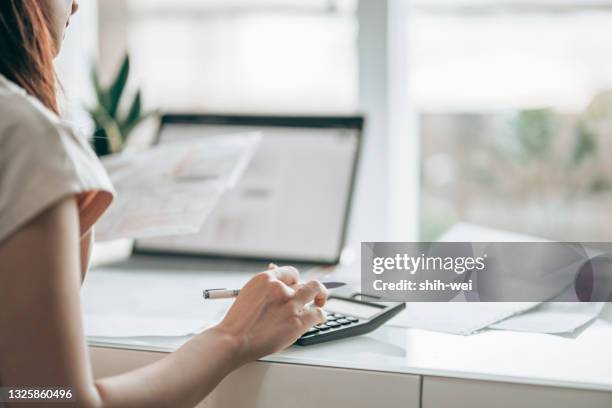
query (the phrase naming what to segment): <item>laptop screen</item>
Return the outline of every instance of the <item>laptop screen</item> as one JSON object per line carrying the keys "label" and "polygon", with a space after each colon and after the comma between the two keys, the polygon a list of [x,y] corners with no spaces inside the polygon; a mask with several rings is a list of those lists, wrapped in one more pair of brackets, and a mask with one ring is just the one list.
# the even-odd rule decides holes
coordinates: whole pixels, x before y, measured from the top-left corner
{"label": "laptop screen", "polygon": [[137,251],[175,253],[273,261],[278,260],[330,264],[338,262],[343,247],[360,143],[363,119],[359,118],[303,118],[207,116],[169,116],[164,119],[159,135],[159,144],[206,137],[258,131],[263,135],[258,149],[239,183],[222,197],[199,233],[194,235],[139,240],[136,245]]}

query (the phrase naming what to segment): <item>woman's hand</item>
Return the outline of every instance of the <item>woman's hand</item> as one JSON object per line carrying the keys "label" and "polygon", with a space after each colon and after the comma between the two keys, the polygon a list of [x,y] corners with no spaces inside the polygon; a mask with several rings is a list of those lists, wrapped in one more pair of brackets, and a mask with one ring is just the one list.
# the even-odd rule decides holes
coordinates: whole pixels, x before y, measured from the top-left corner
{"label": "woman's hand", "polygon": [[328,291],[319,281],[311,281],[300,284],[298,270],[292,267],[276,267],[272,266],[271,270],[257,274],[242,288],[239,295],[221,323],[213,329],[227,335],[236,342],[239,365],[283,349],[294,343],[304,332],[313,326],[325,322],[326,316],[322,308],[327,300]]}

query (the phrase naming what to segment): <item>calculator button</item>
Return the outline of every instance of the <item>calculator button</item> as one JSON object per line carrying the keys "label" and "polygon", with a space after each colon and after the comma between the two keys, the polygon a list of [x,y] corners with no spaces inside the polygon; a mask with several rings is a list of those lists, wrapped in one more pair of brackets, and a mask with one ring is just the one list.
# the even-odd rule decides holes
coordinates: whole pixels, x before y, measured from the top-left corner
{"label": "calculator button", "polygon": [[337,317],[334,316],[330,314],[330,315],[327,316],[327,321],[333,321],[337,320]]}
{"label": "calculator button", "polygon": [[310,339],[316,337],[317,334],[315,332],[314,334],[306,335],[301,336],[298,340],[306,339]]}
{"label": "calculator button", "polygon": [[312,328],[305,332],[302,336],[307,336],[315,333],[319,331],[318,329],[313,327],[314,328]]}
{"label": "calculator button", "polygon": [[345,318],[345,316],[341,314],[335,313],[334,312],[334,317],[337,318]]}
{"label": "calculator button", "polygon": [[332,322],[327,322],[326,325],[333,328],[338,327],[342,326],[341,325],[341,324],[334,321],[330,321]]}
{"label": "calculator button", "polygon": [[341,324],[342,325],[347,325],[351,324],[351,321],[347,320],[349,319],[343,318],[341,319],[337,319],[336,322]]}
{"label": "calculator button", "polygon": [[351,322],[351,323],[355,323],[359,322],[359,319],[352,317],[347,317],[345,318]]}
{"label": "calculator button", "polygon": [[329,330],[330,328],[331,327],[325,324],[323,324],[319,325],[313,326],[317,329],[321,331]]}

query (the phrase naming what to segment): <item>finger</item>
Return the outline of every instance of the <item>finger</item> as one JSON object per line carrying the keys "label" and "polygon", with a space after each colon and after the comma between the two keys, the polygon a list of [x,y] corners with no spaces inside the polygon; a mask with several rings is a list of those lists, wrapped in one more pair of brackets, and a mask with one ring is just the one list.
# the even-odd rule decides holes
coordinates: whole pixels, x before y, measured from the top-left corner
{"label": "finger", "polygon": [[315,296],[314,303],[317,307],[324,307],[327,301],[329,294],[328,290],[325,287],[325,293],[317,294],[319,295]]}
{"label": "finger", "polygon": [[298,288],[296,290],[294,298],[300,305],[304,305],[316,299],[319,299],[317,305],[318,307],[320,303],[325,304],[328,294],[327,289],[319,281],[314,280],[307,282]]}
{"label": "finger", "polygon": [[269,263],[268,268],[270,270],[277,269],[278,267],[279,266],[273,263]]}
{"label": "finger", "polygon": [[289,286],[296,285],[299,281],[299,273],[296,268],[289,266],[285,266],[281,267],[277,267],[271,271],[277,279]]}
{"label": "finger", "polygon": [[[314,304],[319,307],[324,307],[327,301],[329,295],[329,291],[324,287],[326,292],[317,294],[314,298]],[[297,290],[303,286],[304,286],[304,283],[298,283],[300,284],[293,285],[292,288],[297,291]]]}
{"label": "finger", "polygon": [[316,325],[325,323],[327,316],[326,312],[322,309],[318,307],[311,307],[304,309],[301,319],[304,325],[304,331]]}

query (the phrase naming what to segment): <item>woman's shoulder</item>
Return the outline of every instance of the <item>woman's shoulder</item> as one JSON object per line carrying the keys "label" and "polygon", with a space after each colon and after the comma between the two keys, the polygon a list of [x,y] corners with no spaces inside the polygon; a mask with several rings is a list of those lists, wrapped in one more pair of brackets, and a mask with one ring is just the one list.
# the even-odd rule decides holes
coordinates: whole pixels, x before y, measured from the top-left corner
{"label": "woman's shoulder", "polygon": [[35,99],[28,95],[17,86],[0,76],[0,242],[36,214],[61,198],[70,195],[75,195],[83,205],[79,204],[79,211],[82,228],[89,228],[109,205],[113,194],[112,184],[102,165],[93,152],[86,139],[82,137],[69,125]]}
{"label": "woman's shoulder", "polygon": [[24,90],[0,75],[0,171],[21,167],[28,170],[30,174],[52,169],[56,171],[46,171],[49,176],[63,176],[66,181],[73,181],[86,189],[100,188],[113,191],[107,174],[86,139],[76,132],[74,128],[46,107],[35,98],[27,94]]}
{"label": "woman's shoulder", "polygon": [[50,142],[49,136],[58,136],[61,132],[61,121],[53,112],[49,110],[36,99],[27,94],[24,90],[0,75],[0,139],[3,144],[12,143],[26,144],[34,141],[39,142]]}
{"label": "woman's shoulder", "polygon": [[28,156],[36,161],[40,160],[62,162],[76,162],[75,171],[82,171],[92,167],[99,172],[100,168],[99,163],[88,142],[71,125],[64,121],[56,114],[47,108],[37,99],[31,96],[18,86],[0,75],[0,145],[3,151],[0,155],[0,168],[8,160],[14,160],[16,155],[23,157]]}

